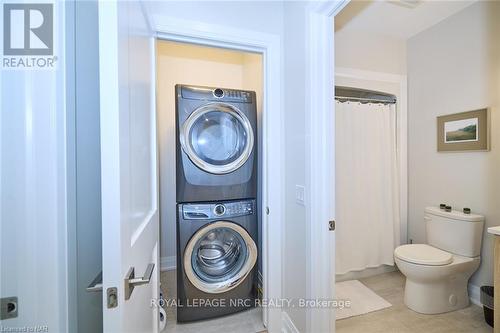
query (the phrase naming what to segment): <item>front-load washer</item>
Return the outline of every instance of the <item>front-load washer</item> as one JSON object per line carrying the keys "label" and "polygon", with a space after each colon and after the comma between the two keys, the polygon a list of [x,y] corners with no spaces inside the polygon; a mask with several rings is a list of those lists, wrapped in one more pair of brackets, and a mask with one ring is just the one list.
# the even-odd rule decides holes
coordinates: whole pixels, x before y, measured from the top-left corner
{"label": "front-load washer", "polygon": [[186,322],[216,317],[248,309],[255,305],[256,289],[257,233],[257,220],[255,200],[245,200],[208,203],[177,204],[177,322]]}
{"label": "front-load washer", "polygon": [[176,177],[177,203],[255,198],[257,189],[257,128],[256,97],[255,92],[231,89],[180,85],[176,85]]}

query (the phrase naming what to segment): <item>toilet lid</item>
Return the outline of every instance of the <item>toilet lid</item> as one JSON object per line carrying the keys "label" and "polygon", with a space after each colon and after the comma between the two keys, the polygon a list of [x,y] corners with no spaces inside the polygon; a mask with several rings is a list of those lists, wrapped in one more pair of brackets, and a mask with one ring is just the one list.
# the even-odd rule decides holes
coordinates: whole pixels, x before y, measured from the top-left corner
{"label": "toilet lid", "polygon": [[408,262],[417,264],[435,266],[446,265],[452,262],[452,254],[426,244],[409,244],[400,246],[395,249],[395,256],[400,259]]}

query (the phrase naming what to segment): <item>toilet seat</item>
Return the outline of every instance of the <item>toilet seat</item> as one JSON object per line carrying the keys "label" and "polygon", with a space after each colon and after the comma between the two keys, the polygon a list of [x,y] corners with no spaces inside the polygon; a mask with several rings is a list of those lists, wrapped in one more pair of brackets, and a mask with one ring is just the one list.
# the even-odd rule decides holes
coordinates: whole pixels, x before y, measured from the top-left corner
{"label": "toilet seat", "polygon": [[404,261],[411,263],[420,265],[437,266],[441,266],[450,264],[453,260],[453,255],[447,252],[431,246],[426,244],[410,244],[397,247],[394,252],[396,257]]}

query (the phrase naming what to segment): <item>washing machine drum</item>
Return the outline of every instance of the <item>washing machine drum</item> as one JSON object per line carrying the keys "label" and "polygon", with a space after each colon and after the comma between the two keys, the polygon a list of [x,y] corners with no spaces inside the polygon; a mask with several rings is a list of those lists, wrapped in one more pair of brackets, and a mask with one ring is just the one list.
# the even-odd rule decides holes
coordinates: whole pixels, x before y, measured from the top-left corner
{"label": "washing machine drum", "polygon": [[193,285],[200,290],[207,293],[220,293],[228,291],[240,285],[252,270],[257,260],[257,248],[255,243],[247,231],[238,225],[228,221],[219,221],[210,224],[201,229],[192,237],[187,246],[184,255],[184,264],[186,276]]}
{"label": "washing machine drum", "polygon": [[207,172],[215,174],[226,174],[234,171],[241,167],[248,159],[253,151],[254,139],[252,127],[247,117],[236,107],[226,103],[210,103],[204,105],[192,112],[188,118],[184,123],[180,135],[180,140],[182,148],[192,162],[199,168]]}

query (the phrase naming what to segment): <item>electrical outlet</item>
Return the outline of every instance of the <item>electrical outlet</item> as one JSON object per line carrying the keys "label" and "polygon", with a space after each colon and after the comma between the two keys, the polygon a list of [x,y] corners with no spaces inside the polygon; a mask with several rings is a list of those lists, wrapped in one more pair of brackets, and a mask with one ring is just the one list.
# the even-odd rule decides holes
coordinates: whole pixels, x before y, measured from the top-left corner
{"label": "electrical outlet", "polygon": [[296,185],[295,190],[296,197],[296,201],[298,204],[305,205],[305,187],[300,185]]}

